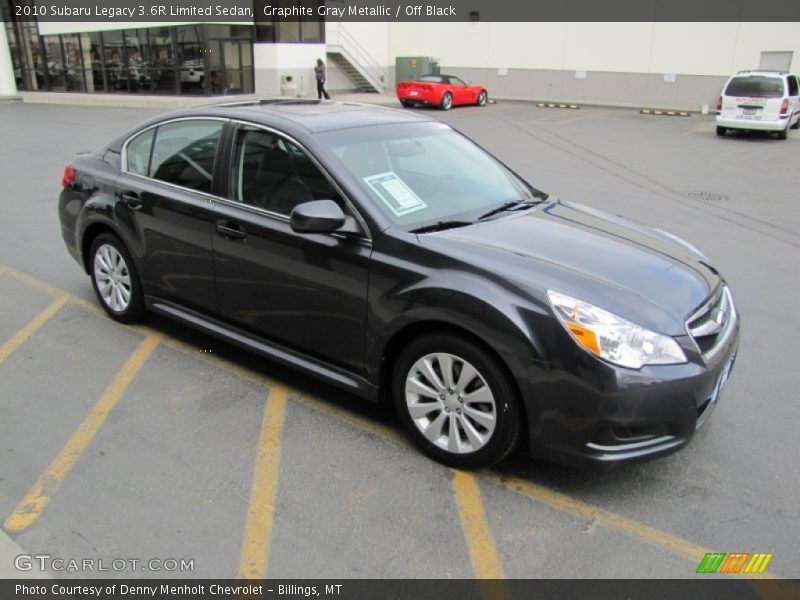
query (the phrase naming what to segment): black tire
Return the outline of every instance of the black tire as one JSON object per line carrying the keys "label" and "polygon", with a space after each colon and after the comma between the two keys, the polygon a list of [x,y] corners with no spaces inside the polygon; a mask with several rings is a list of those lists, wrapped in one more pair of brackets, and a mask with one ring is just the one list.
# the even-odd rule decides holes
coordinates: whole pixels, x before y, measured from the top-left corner
{"label": "black tire", "polygon": [[716,129],[716,135],[719,136],[725,136],[727,132],[727,128],[721,126],[717,126]]}
{"label": "black tire", "polygon": [[[437,461],[455,468],[470,469],[488,467],[500,461],[512,451],[518,440],[521,427],[521,410],[517,389],[506,369],[492,354],[478,344],[464,337],[443,333],[425,335],[413,341],[404,348],[393,365],[391,392],[397,414],[416,445],[427,455]],[[476,370],[478,375],[466,382],[476,385],[453,386],[446,400],[444,393],[436,398],[428,394],[424,396],[426,403],[433,401],[438,406],[422,417],[417,413],[420,426],[412,417],[406,397],[406,384],[417,362],[435,353],[449,354],[456,359],[451,373],[463,373],[467,363]],[[484,389],[484,384],[492,397],[493,407],[483,415],[492,414],[495,428],[490,433],[476,420],[468,417],[466,407],[471,403],[461,399],[461,389],[465,391],[464,398]],[[475,449],[464,424],[467,420],[474,431],[488,436],[479,448]],[[453,452],[436,444],[447,444],[454,430],[460,445],[465,445],[464,452]],[[444,422],[432,431],[439,430],[438,440],[433,441],[423,434],[421,427],[432,426],[440,418]],[[472,407],[482,406],[484,410],[490,405],[473,402]],[[424,384],[434,387],[429,382],[423,379]],[[452,403],[454,408],[447,408],[447,403]],[[462,413],[458,403],[466,410]],[[442,377],[440,384],[447,380]],[[441,367],[437,373],[443,374]]]}
{"label": "black tire", "polygon": [[787,126],[784,130],[777,132],[777,139],[780,140],[786,140],[788,136],[789,127],[788,123]]}
{"label": "black tire", "polygon": [[[113,320],[124,323],[133,323],[141,320],[145,314],[143,293],[140,281],[133,261],[127,249],[121,240],[115,235],[108,233],[103,233],[94,240],[90,249],[88,265],[93,287],[96,295],[101,306]],[[97,280],[102,276],[97,265],[98,254],[102,249],[111,247],[123,261],[119,272],[122,277],[126,274],[129,282],[129,298],[124,307],[116,308],[105,299],[101,290],[102,283]]]}
{"label": "black tire", "polygon": [[407,108],[411,108],[415,106],[415,104],[413,101],[405,100],[401,100],[401,103],[403,107]]}
{"label": "black tire", "polygon": [[452,94],[449,92],[445,92],[440,101],[439,106],[440,109],[446,111],[452,109]]}
{"label": "black tire", "polygon": [[484,106],[487,104],[488,100],[488,94],[485,90],[481,90],[477,98],[477,103],[476,101],[477,106]]}

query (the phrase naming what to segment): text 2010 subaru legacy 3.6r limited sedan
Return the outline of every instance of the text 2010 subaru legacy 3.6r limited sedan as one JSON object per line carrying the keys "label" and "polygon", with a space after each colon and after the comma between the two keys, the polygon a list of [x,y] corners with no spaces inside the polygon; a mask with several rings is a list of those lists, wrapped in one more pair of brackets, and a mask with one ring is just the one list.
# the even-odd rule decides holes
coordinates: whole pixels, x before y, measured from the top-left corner
{"label": "text 2010 subaru legacy 3.6r limited sedan", "polygon": [[661,456],[684,446],[713,410],[732,367],[738,344],[738,317],[730,289],[716,269],[694,247],[669,234],[582,206],[556,200],[536,189],[466,137],[441,122],[405,111],[351,104],[255,101],[191,109],[152,119],[92,153],[77,155],[65,170],[59,206],[62,230],[68,249],[90,276],[101,306],[117,321],[132,322],[150,311],[165,315],[374,401],[390,398],[413,440],[430,457],[456,467],[483,467],[501,460],[524,437],[532,456],[574,464],[602,464]]}

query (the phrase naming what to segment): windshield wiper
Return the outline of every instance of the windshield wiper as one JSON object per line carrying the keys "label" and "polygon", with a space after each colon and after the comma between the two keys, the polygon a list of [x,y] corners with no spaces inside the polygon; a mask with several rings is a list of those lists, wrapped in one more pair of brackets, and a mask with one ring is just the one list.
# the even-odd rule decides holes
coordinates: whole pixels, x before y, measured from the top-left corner
{"label": "windshield wiper", "polygon": [[472,225],[473,221],[453,220],[447,220],[445,221],[439,221],[435,223],[410,230],[410,233],[425,233]]}
{"label": "windshield wiper", "polygon": [[530,207],[542,203],[545,199],[519,199],[511,201],[502,204],[477,218],[480,221],[503,212],[521,208]]}

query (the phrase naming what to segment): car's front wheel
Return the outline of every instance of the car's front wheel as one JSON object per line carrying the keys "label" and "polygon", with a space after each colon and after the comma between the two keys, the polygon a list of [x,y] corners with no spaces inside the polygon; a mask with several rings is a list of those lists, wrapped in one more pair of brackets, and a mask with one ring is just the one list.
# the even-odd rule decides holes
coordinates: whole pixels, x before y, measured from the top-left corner
{"label": "car's front wheel", "polygon": [[143,292],[130,255],[121,240],[114,235],[105,233],[95,238],[90,251],[90,272],[94,290],[103,309],[114,319],[121,322],[130,323],[141,319],[144,313]]}
{"label": "car's front wheel", "polygon": [[479,94],[477,98],[477,105],[482,107],[486,105],[488,100],[488,95],[486,91],[482,90]]}
{"label": "car's front wheel", "polygon": [[457,468],[478,468],[491,466],[502,459],[513,449],[519,436],[521,411],[516,387],[502,364],[484,348],[465,338],[448,334],[431,334],[420,338],[409,344],[398,356],[393,369],[392,394],[396,409],[411,437],[424,453],[438,461]]}

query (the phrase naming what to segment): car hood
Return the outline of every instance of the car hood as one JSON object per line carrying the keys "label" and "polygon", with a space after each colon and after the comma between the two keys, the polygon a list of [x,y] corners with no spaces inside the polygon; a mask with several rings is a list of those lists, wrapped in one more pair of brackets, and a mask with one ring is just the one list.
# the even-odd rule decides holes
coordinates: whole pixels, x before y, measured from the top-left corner
{"label": "car hood", "polygon": [[508,213],[494,220],[420,236],[420,243],[487,272],[494,277],[504,277],[524,286],[544,305],[546,289],[554,290],[596,305],[645,327],[672,335],[686,334],[685,321],[720,283],[720,275],[697,250],[671,235],[583,205],[554,201],[518,214]]}

